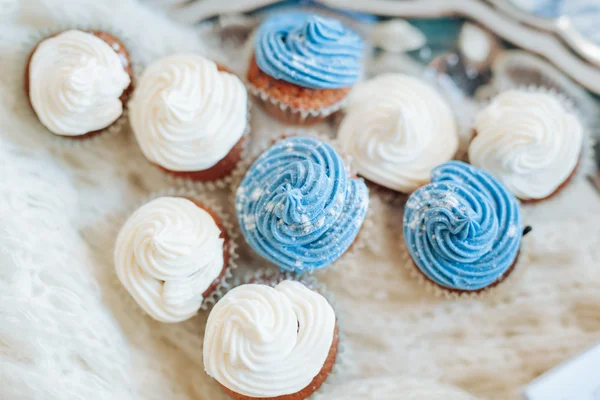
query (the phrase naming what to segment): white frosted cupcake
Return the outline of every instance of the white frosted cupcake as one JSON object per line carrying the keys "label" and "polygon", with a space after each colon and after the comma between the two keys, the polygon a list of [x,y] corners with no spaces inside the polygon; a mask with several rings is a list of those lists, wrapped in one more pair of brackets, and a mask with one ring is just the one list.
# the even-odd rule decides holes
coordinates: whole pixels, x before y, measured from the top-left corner
{"label": "white frosted cupcake", "polygon": [[161,169],[175,176],[196,181],[215,181],[229,175],[235,168],[242,156],[242,144],[248,125],[248,101],[246,89],[240,79],[212,61],[195,54],[178,54],[155,61],[143,73],[130,104],[130,122],[137,141],[146,158]]}
{"label": "white frosted cupcake", "polygon": [[204,300],[214,292],[222,281],[231,262],[230,237],[225,227],[222,217],[206,205],[196,200],[180,197],[159,197],[145,204],[132,214],[122,227],[116,239],[114,258],[117,275],[122,284],[145,312],[158,321],[169,323],[184,321],[195,315],[202,305]]}
{"label": "white frosted cupcake", "polygon": [[535,202],[550,198],[566,186],[574,175],[580,160],[583,146],[584,134],[583,126],[575,115],[568,111],[554,95],[541,91],[517,90],[509,90],[495,97],[490,104],[476,115],[475,124],[475,136],[469,147],[469,159],[472,164],[489,172],[505,184],[517,198],[525,202]]}
{"label": "white frosted cupcake", "polygon": [[376,184],[396,192],[410,193],[429,182],[432,169],[436,166],[452,159],[458,148],[458,135],[456,121],[448,104],[434,88],[425,82],[416,78],[400,74],[385,74],[357,85],[350,95],[345,117],[341,124],[338,134],[338,139],[344,152],[352,157],[353,166],[359,175]]}
{"label": "white frosted cupcake", "polygon": [[287,400],[301,400],[307,398],[320,388],[330,374],[336,361],[339,338],[335,312],[325,297],[300,282],[292,280],[277,282],[243,284],[229,291],[212,309],[207,322],[204,340],[204,364],[207,374],[215,379],[229,395],[238,400],[268,399]]}
{"label": "white frosted cupcake", "polygon": [[89,138],[98,134],[117,123],[123,115],[125,106],[132,88],[132,70],[128,51],[120,40],[109,33],[98,31],[85,31],[72,29],[48,37],[39,42],[30,54],[25,73],[25,88],[31,105],[40,122],[53,134],[63,137],[75,139]]}

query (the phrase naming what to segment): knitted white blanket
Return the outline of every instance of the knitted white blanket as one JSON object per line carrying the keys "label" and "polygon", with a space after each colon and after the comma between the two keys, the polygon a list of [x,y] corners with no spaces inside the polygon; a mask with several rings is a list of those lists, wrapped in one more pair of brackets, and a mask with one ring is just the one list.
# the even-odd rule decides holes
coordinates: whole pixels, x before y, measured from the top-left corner
{"label": "knitted white blanket", "polygon": [[[23,1],[20,10],[16,10],[17,1],[1,0],[0,7],[4,21],[17,21],[0,27],[0,399],[201,399],[216,400],[226,397],[203,371],[201,350],[204,314],[182,324],[167,325],[156,322],[144,315],[118,284],[111,261],[115,227],[108,216],[128,210],[146,195],[169,185],[161,173],[147,165],[127,130],[120,135],[85,146],[58,151],[54,138],[42,128],[30,109],[22,87],[22,74],[32,33],[51,23],[86,26],[102,25],[129,38],[134,58],[141,62],[175,51],[205,52],[194,31],[178,26],[131,0],[80,1],[46,0]],[[323,399],[470,399],[464,391],[481,398],[504,399],[518,398],[520,386],[600,339],[600,199],[588,183],[578,182],[563,196],[526,212],[527,222],[535,228],[527,238],[528,252],[515,275],[498,295],[482,300],[442,300],[426,292],[397,262],[400,239],[401,211],[381,205],[370,246],[354,259],[348,259],[318,275],[335,295],[347,338],[344,358],[349,367]],[[272,134],[282,128],[254,110],[254,134]]]}

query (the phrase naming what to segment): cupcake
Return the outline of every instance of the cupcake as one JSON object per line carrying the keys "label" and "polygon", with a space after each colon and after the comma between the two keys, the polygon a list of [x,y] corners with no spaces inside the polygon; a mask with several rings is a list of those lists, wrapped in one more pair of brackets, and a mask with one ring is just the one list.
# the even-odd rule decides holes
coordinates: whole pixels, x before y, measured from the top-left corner
{"label": "cupcake", "polygon": [[124,287],[146,313],[160,322],[173,323],[186,320],[195,315],[202,305],[203,301],[215,291],[225,275],[230,262],[229,236],[224,226],[222,218],[206,205],[195,200],[179,197],[160,197],[142,205],[124,224],[117,237],[114,258],[117,275]]}
{"label": "cupcake", "polygon": [[450,107],[440,94],[430,85],[416,78],[400,74],[385,74],[357,85],[349,97],[346,113],[338,132],[338,140],[344,152],[352,157],[353,166],[361,176],[381,187],[395,192],[410,193],[429,182],[433,168],[453,158],[458,148],[459,139],[456,122]]}
{"label": "cupcake", "polygon": [[338,350],[339,337],[335,312],[324,296],[293,280],[284,280],[274,286],[255,283],[238,286],[227,293],[212,309],[207,321],[203,349],[203,359],[206,373],[216,380],[231,397],[238,400],[269,399],[286,400],[301,400],[307,398],[321,387],[330,374],[335,363]]}
{"label": "cupcake", "polygon": [[475,120],[475,136],[469,148],[469,157],[470,163],[489,172],[505,184],[512,193],[524,202],[535,202],[550,198],[566,187],[575,173],[581,157],[584,136],[582,125],[574,114],[568,111],[553,94],[540,91],[510,90],[500,94],[484,109],[477,114]]}
{"label": "cupcake", "polygon": [[117,122],[124,113],[124,108],[132,88],[132,70],[127,49],[120,40],[108,33],[99,31],[84,31],[72,29],[44,39],[36,45],[29,58],[25,72],[25,89],[32,107],[40,122],[52,133],[59,136],[79,139],[91,137],[105,130]]}
{"label": "cupcake", "polygon": [[235,204],[238,221],[245,240],[256,253],[285,270],[301,273],[308,272],[328,266],[344,254],[355,241],[366,215],[369,201],[368,189],[362,180],[350,176],[342,158],[330,145],[310,137],[290,137],[278,141],[258,158],[247,171],[235,194]]}
{"label": "cupcake", "polygon": [[220,71],[217,64],[198,55],[190,54],[178,54],[155,61],[144,72],[130,104],[130,123],[141,150],[149,161],[171,175],[196,181],[216,181],[230,175],[242,157],[243,143],[248,126],[248,101],[246,89],[238,77],[226,71]]}
{"label": "cupcake", "polygon": [[301,12],[274,15],[265,20],[258,29],[255,36],[254,51],[250,61],[247,76],[251,91],[256,95],[266,111],[279,120],[290,123],[303,124],[312,124],[322,120],[338,110],[353,84],[358,80],[361,73],[361,60],[363,53],[364,43],[358,34],[344,26],[337,20]]}
{"label": "cupcake", "polygon": [[518,200],[505,186],[487,172],[459,161],[450,161],[432,170],[431,183],[420,188],[411,195],[406,205],[403,222],[404,239],[409,253],[415,265],[426,280],[450,292],[478,292],[498,284],[509,275],[517,263],[523,232],[523,224]]}

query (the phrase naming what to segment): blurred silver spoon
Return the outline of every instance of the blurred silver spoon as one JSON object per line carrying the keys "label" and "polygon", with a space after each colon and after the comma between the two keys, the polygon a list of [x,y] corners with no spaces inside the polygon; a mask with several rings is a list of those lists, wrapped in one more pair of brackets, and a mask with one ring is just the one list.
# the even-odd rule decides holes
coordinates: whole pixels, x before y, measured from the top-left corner
{"label": "blurred silver spoon", "polygon": [[514,1],[508,0],[486,0],[490,3],[503,12],[524,24],[531,26],[535,28],[551,32],[555,34],[580,56],[596,66],[600,67],[600,45],[586,38],[580,33],[576,29],[570,17],[565,15],[555,18],[547,18],[541,17],[520,8],[514,4]]}

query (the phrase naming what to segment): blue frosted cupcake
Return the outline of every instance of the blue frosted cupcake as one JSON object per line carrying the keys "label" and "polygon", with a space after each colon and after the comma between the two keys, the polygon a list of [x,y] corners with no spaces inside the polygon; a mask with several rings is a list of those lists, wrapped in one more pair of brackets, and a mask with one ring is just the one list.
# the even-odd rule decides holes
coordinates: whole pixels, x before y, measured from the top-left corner
{"label": "blue frosted cupcake", "polygon": [[301,12],[292,12],[269,17],[261,25],[256,33],[253,53],[247,74],[251,92],[255,95],[267,112],[284,122],[300,124],[310,124],[320,121],[339,109],[350,88],[360,77],[364,43],[360,36],[335,19]]}
{"label": "blue frosted cupcake", "polygon": [[403,225],[405,243],[414,263],[427,280],[448,291],[455,292],[477,292],[496,285],[506,278],[516,265],[520,250],[522,237],[530,228],[524,229],[518,200],[503,184],[486,172],[463,162],[450,161],[432,170],[431,183],[420,188],[411,195],[406,204]]}
{"label": "blue frosted cupcake", "polygon": [[369,201],[368,189],[362,179],[349,177],[347,169],[341,156],[328,144],[311,137],[291,137],[278,141],[260,156],[248,170],[236,192],[235,203],[237,217],[242,233],[250,247],[257,253],[283,270],[299,273],[308,272],[328,266],[344,254],[356,239],[366,215]]}

